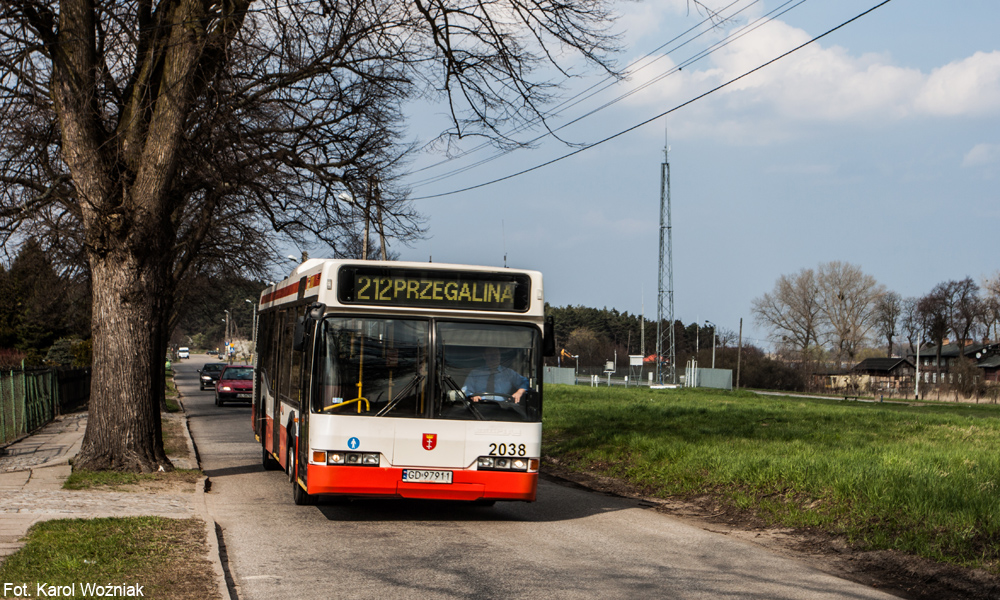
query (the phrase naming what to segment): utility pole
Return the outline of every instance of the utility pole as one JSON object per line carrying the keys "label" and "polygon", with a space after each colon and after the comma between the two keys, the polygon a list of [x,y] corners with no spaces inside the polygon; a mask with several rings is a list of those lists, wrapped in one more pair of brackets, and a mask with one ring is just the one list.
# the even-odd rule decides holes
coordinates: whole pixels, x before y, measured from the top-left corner
{"label": "utility pole", "polygon": [[372,176],[371,180],[377,213],[377,224],[380,238],[381,256],[381,260],[388,260],[387,248],[385,239],[380,188],[378,184],[378,179],[374,176]]}
{"label": "utility pole", "polygon": [[742,318],[740,319],[739,330],[738,357],[737,366],[736,389],[739,389],[740,378],[740,374],[742,351]]}
{"label": "utility pole", "polygon": [[712,369],[715,369],[715,356],[716,338],[716,334],[717,326],[712,322],[706,320],[705,324],[711,326],[713,331],[712,338]]}
{"label": "utility pole", "polygon": [[364,214],[365,218],[364,223],[363,243],[362,256],[362,260],[367,260],[368,256],[369,242],[370,214],[370,206],[372,198],[373,188],[373,177],[369,177],[369,192],[366,196],[366,202],[364,208]]}

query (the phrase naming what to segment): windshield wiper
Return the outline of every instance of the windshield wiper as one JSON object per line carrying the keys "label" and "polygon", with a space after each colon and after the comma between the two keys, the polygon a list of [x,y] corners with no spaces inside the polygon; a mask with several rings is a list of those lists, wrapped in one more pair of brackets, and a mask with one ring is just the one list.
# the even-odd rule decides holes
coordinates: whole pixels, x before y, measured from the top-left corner
{"label": "windshield wiper", "polygon": [[398,405],[403,398],[412,390],[418,389],[420,384],[424,380],[424,375],[418,373],[407,385],[403,387],[387,405],[374,416],[378,417],[383,416]]}
{"label": "windshield wiper", "polygon": [[459,399],[470,412],[479,420],[485,420],[481,413],[470,403],[462,389],[454,381],[450,376],[442,374],[442,381],[446,383],[455,391],[459,392]]}

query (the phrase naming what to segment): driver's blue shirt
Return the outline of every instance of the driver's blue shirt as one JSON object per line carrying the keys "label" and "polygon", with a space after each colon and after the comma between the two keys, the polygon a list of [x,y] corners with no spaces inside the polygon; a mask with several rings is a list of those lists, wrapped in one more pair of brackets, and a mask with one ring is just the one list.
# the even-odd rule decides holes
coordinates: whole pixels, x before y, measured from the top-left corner
{"label": "driver's blue shirt", "polygon": [[469,374],[462,389],[463,393],[468,397],[477,396],[490,396],[487,392],[487,384],[491,371],[494,375],[494,387],[493,392],[496,394],[511,395],[518,390],[529,388],[529,380],[512,369],[500,365],[493,369],[482,367],[475,369]]}

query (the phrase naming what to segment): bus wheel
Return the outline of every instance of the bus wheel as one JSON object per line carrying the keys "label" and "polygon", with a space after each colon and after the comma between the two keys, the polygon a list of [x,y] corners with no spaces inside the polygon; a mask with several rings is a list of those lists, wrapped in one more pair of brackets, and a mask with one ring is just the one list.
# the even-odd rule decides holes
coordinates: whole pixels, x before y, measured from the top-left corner
{"label": "bus wheel", "polygon": [[281,465],[275,460],[271,454],[266,448],[262,448],[262,465],[264,469],[268,471],[281,469]]}
{"label": "bus wheel", "polygon": [[297,481],[293,483],[293,500],[296,505],[313,505],[317,503],[317,496],[307,493]]}
{"label": "bus wheel", "polygon": [[297,479],[296,474],[296,468],[293,448],[295,444],[294,441],[290,441],[287,451],[286,469],[289,480],[289,482],[295,484]]}
{"label": "bus wheel", "polygon": [[293,500],[296,505],[311,505],[316,504],[317,497],[307,493],[297,481],[295,460],[294,458],[293,445],[290,443],[287,456],[287,460],[289,479],[293,486]]}

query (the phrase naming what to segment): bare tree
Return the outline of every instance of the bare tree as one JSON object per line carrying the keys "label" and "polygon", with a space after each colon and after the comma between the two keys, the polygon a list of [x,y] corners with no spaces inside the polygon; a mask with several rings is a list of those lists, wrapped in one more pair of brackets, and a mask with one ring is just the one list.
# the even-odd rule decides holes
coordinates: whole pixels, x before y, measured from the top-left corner
{"label": "bare tree", "polygon": [[889,291],[884,293],[877,299],[875,307],[875,322],[878,333],[882,338],[887,340],[888,349],[887,357],[892,357],[893,340],[897,334],[898,324],[902,311],[902,302],[899,294],[893,291]]}
{"label": "bare tree", "polygon": [[778,279],[773,290],[752,301],[752,313],[757,324],[770,330],[770,340],[780,347],[791,347],[804,359],[808,354],[809,350],[820,343],[820,330],[822,310],[816,276],[812,269],[803,269],[791,276],[783,275]]}
{"label": "bare tree", "polygon": [[936,353],[935,368],[937,375],[936,380],[940,382],[941,353],[943,342],[948,332],[948,312],[947,303],[940,285],[938,285],[930,293],[919,300],[917,306],[923,332],[936,346]]}
{"label": "bare tree", "polygon": [[966,344],[980,319],[982,314],[982,307],[978,295],[979,287],[969,276],[962,280],[953,280],[939,284],[934,290],[941,298],[945,307],[945,315],[948,327],[955,336],[955,340],[960,350],[960,356],[964,357]]}
{"label": "bare tree", "polygon": [[845,357],[851,362],[868,339],[876,323],[876,302],[884,292],[884,287],[871,276],[863,273],[860,267],[847,263],[834,261],[819,265],[816,277],[821,302],[823,322],[826,328],[827,338],[837,353],[838,361],[842,363]]}
{"label": "bare tree", "polygon": [[983,323],[986,330],[986,336],[992,340],[1000,340],[1000,271],[984,280],[982,287],[986,294],[985,298],[983,298]]}
{"label": "bare tree", "polygon": [[[302,240],[312,235],[336,249],[350,218],[339,193],[358,190],[373,175],[388,183],[406,152],[401,140],[401,103],[419,93],[442,98],[452,121],[444,136],[480,135],[500,144],[513,144],[501,128],[544,118],[543,107],[557,89],[536,74],[542,66],[564,67],[555,59],[572,53],[609,72],[613,69],[603,56],[615,45],[606,28],[610,16],[604,0],[537,3],[514,0],[474,4],[358,0],[301,2],[235,0],[213,3],[192,0],[26,0],[0,5],[0,107],[5,127],[0,136],[0,224],[7,244],[47,221],[74,230],[92,280],[94,372],[88,426],[76,468],[146,471],[172,467],[162,451],[156,400],[177,277],[194,266],[214,231],[220,248],[226,243],[215,217],[221,208],[243,216],[245,229],[276,231]],[[381,201],[386,220],[405,233],[411,221],[403,205]]]}
{"label": "bare tree", "polygon": [[576,328],[569,335],[566,341],[566,346],[572,354],[579,356],[580,364],[590,367],[602,365],[607,358],[607,351],[610,345],[606,339],[602,339],[592,330],[585,328]]}
{"label": "bare tree", "polygon": [[913,297],[908,297],[902,301],[901,308],[900,323],[902,335],[906,338],[910,350],[915,350],[917,344],[922,343],[923,337],[923,330],[918,309],[918,299]]}

